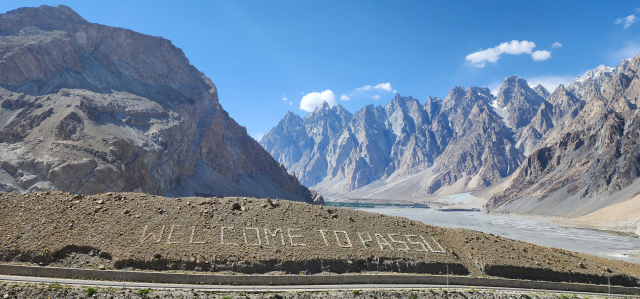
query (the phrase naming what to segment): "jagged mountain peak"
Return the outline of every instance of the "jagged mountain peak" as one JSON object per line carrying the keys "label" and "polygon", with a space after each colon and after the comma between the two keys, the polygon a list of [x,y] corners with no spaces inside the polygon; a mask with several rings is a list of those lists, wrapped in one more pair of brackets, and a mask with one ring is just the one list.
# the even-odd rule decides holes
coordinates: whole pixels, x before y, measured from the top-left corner
{"label": "jagged mountain peak", "polygon": [[503,108],[507,106],[515,98],[519,98],[524,99],[528,103],[537,107],[541,104],[543,98],[538,95],[528,84],[526,80],[520,77],[516,76],[510,76],[505,78],[496,98],[498,107]]}
{"label": "jagged mountain peak", "polygon": [[582,76],[574,78],[567,88],[570,91],[575,94],[578,98],[582,99],[586,97],[591,93],[593,89],[600,90],[603,86],[604,82],[624,72],[629,66],[632,60],[630,59],[625,59],[618,65],[614,67],[610,67],[603,65],[601,65],[594,69],[586,71]]}
{"label": "jagged mountain peak", "polygon": [[529,86],[526,80],[517,76],[509,76],[504,81],[495,100],[495,107],[505,111],[506,120],[510,127],[518,130],[528,125],[538,110],[544,99]]}
{"label": "jagged mountain peak", "polygon": [[541,84],[539,84],[532,88],[540,97],[546,100],[548,100],[551,93],[543,86]]}

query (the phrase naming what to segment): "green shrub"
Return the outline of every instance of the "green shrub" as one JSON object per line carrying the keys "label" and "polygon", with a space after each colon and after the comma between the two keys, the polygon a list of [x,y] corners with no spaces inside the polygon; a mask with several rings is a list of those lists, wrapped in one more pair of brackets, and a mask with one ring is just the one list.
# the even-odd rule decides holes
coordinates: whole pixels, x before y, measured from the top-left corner
{"label": "green shrub", "polygon": [[146,295],[148,295],[151,291],[150,289],[144,288],[146,289],[141,289],[136,292],[144,297],[146,297]]}
{"label": "green shrub", "polygon": [[353,290],[352,292],[354,296],[360,295],[360,292],[362,291],[357,290]]}
{"label": "green shrub", "polygon": [[91,287],[90,287],[86,289],[87,295],[87,297],[90,297],[96,293],[98,291],[95,288]]}
{"label": "green shrub", "polygon": [[153,255],[154,259],[161,259],[162,255],[158,253],[157,253]]}

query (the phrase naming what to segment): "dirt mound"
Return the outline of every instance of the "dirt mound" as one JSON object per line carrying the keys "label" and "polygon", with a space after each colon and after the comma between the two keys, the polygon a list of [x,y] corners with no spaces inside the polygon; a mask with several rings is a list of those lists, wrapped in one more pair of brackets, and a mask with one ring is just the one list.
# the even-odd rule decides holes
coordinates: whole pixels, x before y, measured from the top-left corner
{"label": "dirt mound", "polygon": [[128,267],[151,270],[226,271],[241,273],[350,273],[368,271],[444,274],[448,265],[450,273],[460,275],[484,275],[542,280],[605,283],[609,275],[613,284],[636,286],[640,275],[640,265],[595,257],[559,249],[544,247],[469,230],[441,228],[403,218],[341,208],[332,208],[295,202],[242,197],[212,198],[171,198],[135,193],[111,193],[89,196],[74,195],[57,191],[26,194],[0,193],[0,226],[3,231],[0,241],[0,260],[7,262],[20,262],[89,268],[110,269]]}

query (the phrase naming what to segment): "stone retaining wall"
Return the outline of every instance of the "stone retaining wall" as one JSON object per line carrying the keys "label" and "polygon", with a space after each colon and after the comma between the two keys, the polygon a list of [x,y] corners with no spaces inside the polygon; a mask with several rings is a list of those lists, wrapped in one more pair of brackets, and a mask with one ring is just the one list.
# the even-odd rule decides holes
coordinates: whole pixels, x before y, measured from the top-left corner
{"label": "stone retaining wall", "polygon": [[[45,267],[10,265],[0,264],[0,274],[9,275],[64,278],[69,279],[120,280],[136,282],[174,283],[220,285],[325,285],[348,284],[414,284],[447,285],[447,277],[440,275],[382,274],[315,275],[224,275],[202,274],[187,274],[160,272],[97,270]],[[489,278],[479,278],[459,276],[449,276],[449,285],[457,285],[552,290],[603,293],[608,292],[607,285],[584,284]],[[630,287],[611,286],[611,293],[618,294],[635,295],[640,294],[640,288]]]}

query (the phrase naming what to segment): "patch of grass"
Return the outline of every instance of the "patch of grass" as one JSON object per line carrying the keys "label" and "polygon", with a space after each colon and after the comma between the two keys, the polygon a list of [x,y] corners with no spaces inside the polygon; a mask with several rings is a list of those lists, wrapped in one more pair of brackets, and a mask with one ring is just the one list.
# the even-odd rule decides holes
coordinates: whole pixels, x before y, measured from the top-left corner
{"label": "patch of grass", "polygon": [[374,294],[371,296],[373,299],[377,299],[377,296],[378,295]]}
{"label": "patch of grass", "polygon": [[87,294],[87,297],[91,297],[92,296],[96,293],[97,293],[97,290],[96,289],[92,287],[88,287],[86,290]]}
{"label": "patch of grass", "polygon": [[415,294],[411,294],[410,297],[412,299],[417,299],[417,295]]}
{"label": "patch of grass", "polygon": [[570,297],[565,294],[561,294],[558,296],[564,299],[568,299]]}
{"label": "patch of grass", "polygon": [[359,290],[353,290],[352,293],[354,296],[360,295],[361,291]]}
{"label": "patch of grass", "polygon": [[136,292],[144,297],[146,297],[151,291],[150,289],[146,288],[145,289],[141,289]]}
{"label": "patch of grass", "polygon": [[63,287],[59,284],[61,283],[55,282],[53,283],[47,286],[49,287],[46,288],[53,289],[59,289]]}

